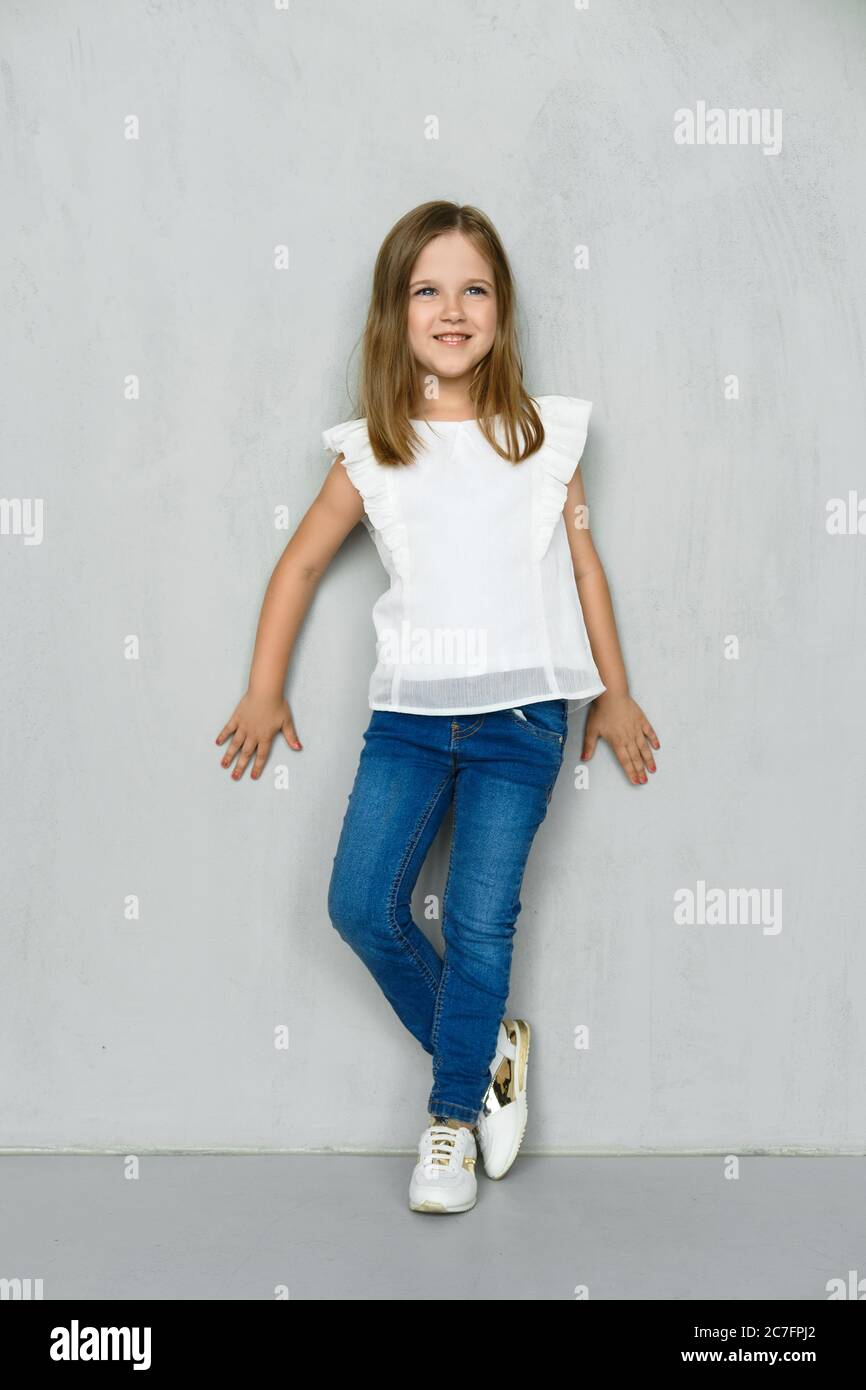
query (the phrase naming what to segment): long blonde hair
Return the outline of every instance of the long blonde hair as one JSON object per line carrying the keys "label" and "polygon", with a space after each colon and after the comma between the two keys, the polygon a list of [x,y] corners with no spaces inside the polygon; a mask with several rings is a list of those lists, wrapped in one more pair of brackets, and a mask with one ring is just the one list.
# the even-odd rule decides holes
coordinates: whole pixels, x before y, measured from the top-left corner
{"label": "long blonde hair", "polygon": [[[381,464],[399,465],[411,462],[421,442],[409,419],[416,395],[417,367],[408,342],[408,290],[412,268],[425,245],[436,236],[454,229],[464,234],[492,267],[497,302],[497,320],[493,345],[476,368],[469,392],[481,432],[499,455],[517,464],[535,452],[545,440],[539,412],[522,384],[523,371],[514,322],[515,297],[513,280],[506,253],[491,221],[476,207],[432,200],[409,211],[392,228],[383,241],[375,263],[371,298],[363,335],[359,395],[359,414],[366,419],[368,436],[375,456]],[[497,416],[501,425],[504,449],[493,433]]]}

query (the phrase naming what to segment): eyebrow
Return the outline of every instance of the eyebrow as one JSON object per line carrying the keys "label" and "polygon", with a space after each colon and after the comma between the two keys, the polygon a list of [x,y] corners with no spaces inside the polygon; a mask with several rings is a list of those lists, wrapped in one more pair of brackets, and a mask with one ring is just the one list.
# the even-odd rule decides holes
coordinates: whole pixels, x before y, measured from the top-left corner
{"label": "eyebrow", "polygon": [[[475,284],[484,284],[493,287],[491,282],[481,276],[470,277],[463,282],[464,285]],[[434,285],[438,282],[428,279],[423,279],[410,282],[409,289],[422,285]]]}

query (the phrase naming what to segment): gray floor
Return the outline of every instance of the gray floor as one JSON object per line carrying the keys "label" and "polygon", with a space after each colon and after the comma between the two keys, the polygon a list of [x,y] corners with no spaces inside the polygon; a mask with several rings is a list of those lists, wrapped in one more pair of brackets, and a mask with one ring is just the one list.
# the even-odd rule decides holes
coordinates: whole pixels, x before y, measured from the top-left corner
{"label": "gray floor", "polygon": [[573,1300],[577,1286],[586,1285],[591,1299],[828,1299],[827,1280],[866,1274],[866,1208],[862,1157],[742,1157],[739,1180],[725,1180],[722,1157],[546,1157],[523,1155],[500,1183],[479,1177],[478,1204],[468,1213],[441,1218],[408,1211],[407,1190],[413,1160],[409,1157],[196,1155],[140,1157],[140,1177],[127,1179],[122,1156],[18,1156],[0,1157],[0,1278],[42,1278],[45,1298],[272,1299],[275,1286],[286,1285],[292,1299],[516,1299]]}

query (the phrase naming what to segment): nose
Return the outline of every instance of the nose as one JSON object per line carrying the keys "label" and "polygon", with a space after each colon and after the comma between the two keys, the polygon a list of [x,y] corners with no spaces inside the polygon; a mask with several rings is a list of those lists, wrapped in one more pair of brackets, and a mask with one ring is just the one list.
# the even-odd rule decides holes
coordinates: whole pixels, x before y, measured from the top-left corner
{"label": "nose", "polygon": [[462,319],[464,315],[460,293],[458,292],[451,296],[444,295],[440,303],[440,317],[443,322],[451,322]]}

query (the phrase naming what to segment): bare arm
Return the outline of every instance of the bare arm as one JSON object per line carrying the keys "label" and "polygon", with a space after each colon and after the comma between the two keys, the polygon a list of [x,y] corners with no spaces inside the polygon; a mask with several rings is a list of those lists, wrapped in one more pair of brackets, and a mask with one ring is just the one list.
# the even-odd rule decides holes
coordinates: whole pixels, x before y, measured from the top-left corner
{"label": "bare arm", "polygon": [[606,690],[591,704],[584,735],[583,760],[589,760],[600,736],[609,742],[630,779],[635,784],[646,782],[645,766],[652,772],[657,771],[651,747],[660,748],[660,743],[643,710],[631,697],[606,575],[589,529],[588,510],[580,466],[568,486],[564,515],[578,593],[594,658]]}
{"label": "bare arm", "polygon": [[347,475],[340,456],[333,464],[320,491],[296,529],[275,566],[265,592],[257,630],[247,691],[216,739],[217,746],[233,735],[221,765],[227,768],[240,752],[233,778],[239,780],[254,753],[253,779],[259,779],[275,735],[281,730],[292,748],[300,749],[291,711],[283,693],[289,661],[299,632],[319,582],[336,552],[363,516],[363,501]]}

